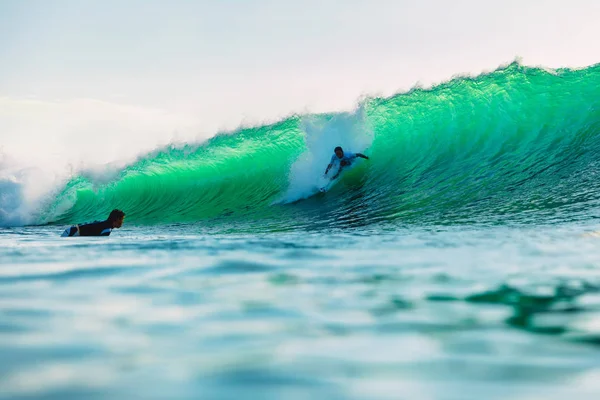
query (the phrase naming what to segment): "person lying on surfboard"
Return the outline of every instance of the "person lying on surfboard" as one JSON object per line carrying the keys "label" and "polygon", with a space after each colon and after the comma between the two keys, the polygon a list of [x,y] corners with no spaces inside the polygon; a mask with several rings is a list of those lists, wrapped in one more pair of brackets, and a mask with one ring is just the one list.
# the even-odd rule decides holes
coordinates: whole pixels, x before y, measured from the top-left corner
{"label": "person lying on surfboard", "polygon": [[125,214],[122,210],[114,209],[110,214],[107,220],[103,221],[86,224],[74,225],[66,229],[61,236],[63,237],[82,236],[109,236],[113,228],[119,228],[122,226]]}
{"label": "person lying on surfboard", "polygon": [[358,157],[366,159],[370,159],[365,154],[359,153],[344,152],[343,148],[339,146],[334,149],[334,153],[329,164],[326,169],[325,176],[334,165],[339,163],[339,168],[337,172],[331,179],[332,180],[337,178],[341,172],[343,168],[348,167],[352,164],[352,160]]}

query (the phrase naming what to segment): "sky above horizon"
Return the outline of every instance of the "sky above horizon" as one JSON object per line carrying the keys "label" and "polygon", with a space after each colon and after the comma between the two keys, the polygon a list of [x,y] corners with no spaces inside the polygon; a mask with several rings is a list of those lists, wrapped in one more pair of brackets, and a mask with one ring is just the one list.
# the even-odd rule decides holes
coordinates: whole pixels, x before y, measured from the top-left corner
{"label": "sky above horizon", "polygon": [[[331,1],[182,1],[146,1],[4,0],[0,2],[0,136],[8,154],[45,128],[49,136],[62,134],[77,125],[76,133],[68,133],[69,140],[92,140],[98,133],[97,123],[122,138],[124,132],[145,132],[155,140],[187,129],[209,133],[235,127],[242,123],[255,124],[280,118],[293,113],[333,111],[352,108],[362,95],[387,95],[407,90],[419,83],[427,86],[459,74],[479,74],[520,58],[524,64],[548,67],[583,67],[600,62],[600,2],[594,0],[502,1]],[[134,127],[138,118],[146,118],[144,123]]]}

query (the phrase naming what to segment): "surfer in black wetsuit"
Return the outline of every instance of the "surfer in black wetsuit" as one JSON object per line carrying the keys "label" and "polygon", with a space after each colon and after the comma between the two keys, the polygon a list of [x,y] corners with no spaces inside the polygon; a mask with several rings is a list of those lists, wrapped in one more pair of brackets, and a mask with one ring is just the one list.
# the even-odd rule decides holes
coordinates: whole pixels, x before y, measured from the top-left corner
{"label": "surfer in black wetsuit", "polygon": [[114,208],[106,221],[99,221],[91,223],[79,225],[74,225],[66,229],[61,236],[63,237],[76,236],[109,236],[113,228],[119,228],[122,226],[125,215],[123,211]]}

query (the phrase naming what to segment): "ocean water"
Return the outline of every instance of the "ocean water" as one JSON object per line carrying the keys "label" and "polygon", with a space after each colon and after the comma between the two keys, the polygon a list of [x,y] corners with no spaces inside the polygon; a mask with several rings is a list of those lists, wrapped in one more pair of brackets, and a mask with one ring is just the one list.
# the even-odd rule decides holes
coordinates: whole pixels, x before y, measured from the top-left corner
{"label": "ocean water", "polygon": [[[159,148],[124,167],[106,166],[105,171],[76,170],[44,195],[31,200],[26,194],[31,180],[0,174],[0,387],[0,399],[200,398],[219,399],[257,398],[400,399],[597,399],[600,395],[600,179],[600,66],[576,70],[544,70],[515,63],[478,77],[459,77],[430,89],[416,89],[387,98],[367,98],[352,112],[293,116],[277,123],[220,134],[209,141]],[[105,238],[59,238],[61,231],[70,224],[105,218],[113,207],[126,211],[125,225]],[[367,154],[371,160],[358,160],[327,193],[319,193],[323,172],[336,145]]]}

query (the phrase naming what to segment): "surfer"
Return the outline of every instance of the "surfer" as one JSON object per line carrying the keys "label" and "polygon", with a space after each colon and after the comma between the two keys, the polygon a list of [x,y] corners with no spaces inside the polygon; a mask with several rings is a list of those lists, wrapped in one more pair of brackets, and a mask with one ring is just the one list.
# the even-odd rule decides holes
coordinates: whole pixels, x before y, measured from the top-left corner
{"label": "surfer", "polygon": [[334,154],[331,158],[331,160],[325,171],[325,177],[333,166],[339,162],[339,168],[337,172],[331,179],[332,180],[337,178],[341,172],[343,168],[348,167],[352,164],[352,160],[358,157],[366,159],[370,159],[365,154],[359,153],[344,152],[343,148],[339,146],[334,149]]}
{"label": "surfer", "polygon": [[107,220],[103,221],[99,221],[91,223],[78,225],[74,225],[66,229],[61,236],[63,237],[76,236],[109,236],[113,228],[119,228],[122,226],[125,215],[123,211],[114,208],[111,212]]}

